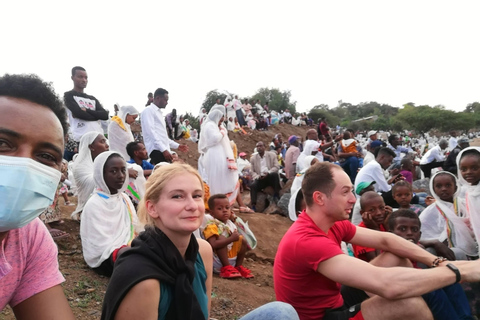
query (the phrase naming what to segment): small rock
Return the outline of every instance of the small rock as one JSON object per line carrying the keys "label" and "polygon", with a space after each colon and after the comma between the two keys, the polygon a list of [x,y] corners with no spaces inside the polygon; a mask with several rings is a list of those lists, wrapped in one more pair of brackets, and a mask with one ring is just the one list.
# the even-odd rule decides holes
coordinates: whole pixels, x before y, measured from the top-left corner
{"label": "small rock", "polygon": [[263,286],[259,283],[255,284],[259,287]]}
{"label": "small rock", "polygon": [[73,249],[77,249],[78,247],[79,246],[75,244],[70,247]]}

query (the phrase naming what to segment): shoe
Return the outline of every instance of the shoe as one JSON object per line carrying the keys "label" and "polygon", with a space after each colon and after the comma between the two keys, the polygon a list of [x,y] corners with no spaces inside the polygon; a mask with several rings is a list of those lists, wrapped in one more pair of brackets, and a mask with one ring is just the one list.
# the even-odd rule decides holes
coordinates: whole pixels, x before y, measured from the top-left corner
{"label": "shoe", "polygon": [[251,274],[251,270],[250,270],[242,265],[242,266],[235,267],[236,271],[237,269],[239,273],[240,273],[242,277],[247,279],[254,278],[254,275]]}
{"label": "shoe", "polygon": [[238,270],[237,272],[237,269],[230,265],[229,266],[225,266],[220,269],[220,277],[223,278],[228,279],[241,278],[242,276]]}

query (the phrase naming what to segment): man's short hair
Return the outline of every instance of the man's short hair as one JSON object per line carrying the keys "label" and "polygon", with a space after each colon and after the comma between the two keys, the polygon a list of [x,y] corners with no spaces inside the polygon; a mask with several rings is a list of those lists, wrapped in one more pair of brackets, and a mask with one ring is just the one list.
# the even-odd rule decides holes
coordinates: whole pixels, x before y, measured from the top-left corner
{"label": "man's short hair", "polygon": [[83,71],[86,71],[83,67],[79,66],[76,66],[72,68],[71,73],[72,77],[73,75],[74,77],[77,70]]}
{"label": "man's short hair", "polygon": [[391,145],[393,140],[394,141],[398,136],[395,134],[393,134],[388,137],[388,141]]}
{"label": "man's short hair", "polygon": [[343,170],[340,166],[332,164],[328,162],[321,162],[312,166],[306,171],[302,185],[302,190],[306,204],[309,206],[313,205],[313,194],[315,191],[319,191],[327,195],[328,198],[336,187],[336,183],[333,177],[333,170]]}
{"label": "man's short hair", "polygon": [[0,77],[0,96],[5,96],[27,100],[34,103],[48,107],[58,118],[62,126],[64,135],[68,134],[68,126],[66,110],[62,102],[56,94],[51,83],[45,82],[35,74],[14,75],[6,74],[2,77]]}
{"label": "man's short hair", "polygon": [[403,217],[417,220],[419,224],[419,227],[421,227],[421,222],[417,214],[413,211],[409,209],[400,209],[391,213],[387,221],[388,231],[392,232],[395,228],[396,224],[396,219],[400,217]]}
{"label": "man's short hair", "polygon": [[164,96],[164,95],[169,93],[168,91],[162,88],[159,88],[155,90],[154,97],[160,96]]}
{"label": "man's short hair", "polygon": [[[127,153],[130,157],[132,160],[134,157],[134,152],[138,150],[139,150],[139,145],[140,143],[136,141],[134,141],[127,144],[126,149]],[[127,158],[126,160],[128,160]]]}
{"label": "man's short hair", "polygon": [[375,156],[376,157],[383,155],[388,155],[393,157],[394,158],[396,157],[396,153],[394,151],[387,147],[383,147],[379,149],[378,152]]}
{"label": "man's short hair", "polygon": [[224,194],[217,194],[210,196],[208,200],[208,206],[211,211],[214,208],[215,204],[215,200],[218,199],[227,199],[227,196]]}

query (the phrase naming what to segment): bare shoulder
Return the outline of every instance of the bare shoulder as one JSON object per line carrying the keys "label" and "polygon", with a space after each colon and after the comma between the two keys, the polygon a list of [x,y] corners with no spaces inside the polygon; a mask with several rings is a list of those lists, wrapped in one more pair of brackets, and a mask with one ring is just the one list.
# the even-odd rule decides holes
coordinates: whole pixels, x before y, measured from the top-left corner
{"label": "bare shoulder", "polygon": [[199,252],[202,257],[202,258],[205,262],[205,259],[212,259],[213,255],[213,251],[211,246],[210,243],[203,239],[197,238],[197,240],[199,247]]}
{"label": "bare shoulder", "polygon": [[115,320],[138,319],[157,319],[158,315],[158,309],[160,298],[160,282],[155,279],[148,279],[140,282],[131,288],[121,303],[115,315]]}

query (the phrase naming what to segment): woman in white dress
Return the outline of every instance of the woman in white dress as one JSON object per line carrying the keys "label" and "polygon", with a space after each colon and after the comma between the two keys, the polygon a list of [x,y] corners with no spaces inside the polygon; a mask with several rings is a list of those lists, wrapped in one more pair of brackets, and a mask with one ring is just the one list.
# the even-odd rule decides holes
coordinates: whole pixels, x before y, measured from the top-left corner
{"label": "woman in white dress", "polygon": [[224,114],[219,110],[213,110],[208,114],[207,119],[204,124],[198,145],[200,153],[205,154],[202,158],[202,165],[205,175],[203,176],[210,188],[210,194],[226,194],[229,198],[231,204],[235,201],[239,189],[238,176],[238,172],[232,149],[229,140],[227,131],[223,124],[224,118]]}
{"label": "woman in white dress", "polygon": [[110,150],[121,154],[124,159],[129,160],[130,158],[126,150],[126,145],[135,140],[131,131],[130,124],[132,124],[138,116],[139,112],[132,106],[121,106],[118,116],[111,117],[111,121],[108,127],[108,135]]}

